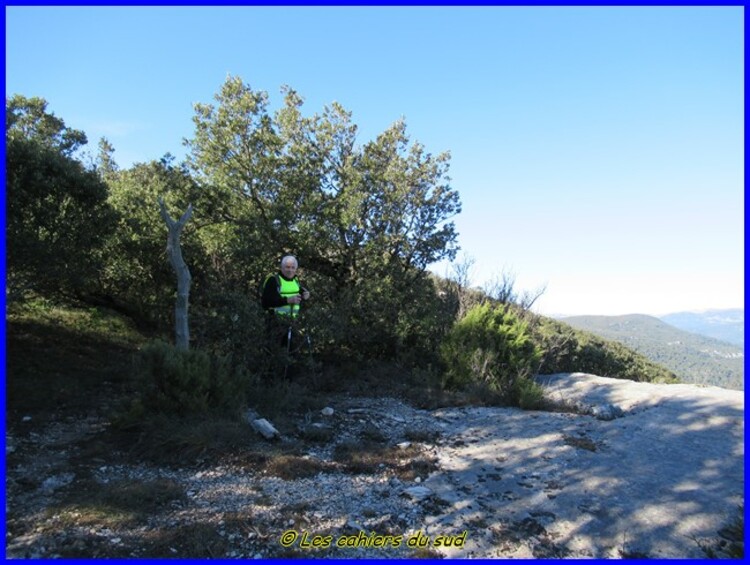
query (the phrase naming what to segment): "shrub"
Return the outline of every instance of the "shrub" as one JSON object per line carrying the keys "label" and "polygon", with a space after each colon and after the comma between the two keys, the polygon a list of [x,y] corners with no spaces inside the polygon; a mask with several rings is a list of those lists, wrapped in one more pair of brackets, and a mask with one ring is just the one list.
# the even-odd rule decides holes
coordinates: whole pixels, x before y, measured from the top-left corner
{"label": "shrub", "polygon": [[471,385],[483,385],[497,393],[504,402],[518,406],[522,395],[525,403],[531,403],[531,396],[536,393],[530,380],[539,360],[539,354],[526,324],[510,305],[490,304],[489,302],[473,307],[451,330],[441,346],[441,354],[447,368],[444,384],[449,388],[465,388]]}
{"label": "shrub", "polygon": [[607,377],[625,379],[644,382],[669,383],[679,382],[676,376],[670,371],[619,343],[605,340],[587,332],[575,329],[564,323],[546,317],[538,317],[532,329],[535,341],[543,352],[542,360],[539,372],[545,374],[564,372],[585,372]]}
{"label": "shrub", "polygon": [[515,398],[517,398],[519,407],[525,410],[534,410],[543,408],[545,404],[544,390],[540,385],[530,378],[520,378],[515,381],[514,394]]}
{"label": "shrub", "polygon": [[232,365],[243,368],[256,377],[260,377],[266,371],[269,360],[269,353],[265,350],[267,335],[264,312],[253,298],[241,293],[229,291],[207,293],[200,304],[196,304],[191,313],[191,329],[195,345],[200,349],[209,352],[217,357],[230,359]]}
{"label": "shrub", "polygon": [[693,538],[707,557],[711,559],[729,558],[730,559],[744,559],[744,504],[740,504],[736,509],[734,514],[722,528],[718,530],[718,538],[706,540],[701,540]]}
{"label": "shrub", "polygon": [[233,369],[226,358],[214,357],[203,351],[197,350],[182,351],[162,341],[156,341],[145,346],[136,358],[136,376],[139,382],[140,397],[136,404],[146,417],[155,415],[186,416],[211,413],[235,413],[240,409],[244,399],[244,388],[245,376],[237,369]]}

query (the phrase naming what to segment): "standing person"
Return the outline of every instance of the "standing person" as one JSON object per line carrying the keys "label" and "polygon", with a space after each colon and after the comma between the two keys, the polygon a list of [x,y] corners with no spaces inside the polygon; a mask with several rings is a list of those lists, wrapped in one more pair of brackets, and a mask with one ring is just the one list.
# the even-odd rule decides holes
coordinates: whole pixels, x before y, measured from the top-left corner
{"label": "standing person", "polygon": [[278,330],[282,330],[281,342],[282,346],[288,345],[288,334],[286,330],[298,315],[303,301],[309,300],[310,292],[300,282],[296,275],[298,267],[298,261],[293,255],[287,255],[282,259],[279,272],[266,278],[263,288],[261,301],[262,307],[273,314],[269,317],[269,323]]}

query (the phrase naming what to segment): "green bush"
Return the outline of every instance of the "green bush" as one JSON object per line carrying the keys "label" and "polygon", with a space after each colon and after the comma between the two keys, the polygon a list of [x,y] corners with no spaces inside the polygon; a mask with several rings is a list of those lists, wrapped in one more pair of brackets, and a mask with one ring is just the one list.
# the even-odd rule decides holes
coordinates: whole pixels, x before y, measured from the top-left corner
{"label": "green bush", "polygon": [[233,368],[226,358],[214,357],[201,350],[182,351],[162,341],[156,341],[145,346],[138,354],[135,365],[140,395],[134,407],[146,417],[158,415],[187,416],[212,413],[232,414],[238,412],[244,402],[244,393],[246,377],[239,369]]}
{"label": "green bush", "polygon": [[546,374],[565,372],[584,372],[612,378],[618,378],[642,382],[671,383],[679,382],[674,373],[617,342],[608,341],[550,318],[538,317],[532,329],[534,339],[543,353],[539,373]]}
{"label": "green bush", "polygon": [[244,368],[247,372],[255,377],[259,377],[266,371],[269,358],[265,315],[253,297],[233,291],[210,292],[191,310],[191,334],[196,348],[209,352],[218,358],[226,358],[235,366]]}
{"label": "green bush", "polygon": [[526,323],[509,305],[492,304],[488,302],[474,307],[459,321],[454,325],[441,346],[441,355],[447,368],[444,384],[447,388],[466,388],[471,385],[482,385],[499,394],[500,399],[508,404],[519,405],[522,396],[526,405],[533,404],[532,397],[536,392],[530,379],[539,360],[539,353],[532,339]]}
{"label": "green bush", "polygon": [[544,397],[544,389],[531,378],[520,378],[516,380],[514,390],[514,398],[516,398],[518,406],[525,410],[532,410],[541,409],[545,406]]}

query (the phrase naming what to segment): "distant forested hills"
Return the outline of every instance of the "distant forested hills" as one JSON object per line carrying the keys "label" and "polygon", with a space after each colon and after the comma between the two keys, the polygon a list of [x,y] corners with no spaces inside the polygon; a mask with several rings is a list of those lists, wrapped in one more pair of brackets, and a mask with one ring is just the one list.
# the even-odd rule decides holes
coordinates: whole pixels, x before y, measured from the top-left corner
{"label": "distant forested hills", "polygon": [[603,338],[619,342],[671,370],[684,382],[713,385],[738,390],[744,390],[744,353],[742,348],[732,344],[681,330],[657,318],[645,315],[634,314],[622,316],[577,316],[560,319],[572,327],[590,332]]}
{"label": "distant forested hills", "polygon": [[709,337],[744,347],[744,309],[723,309],[721,310],[709,310],[702,312],[682,312],[669,314],[660,317],[661,320],[681,330]]}

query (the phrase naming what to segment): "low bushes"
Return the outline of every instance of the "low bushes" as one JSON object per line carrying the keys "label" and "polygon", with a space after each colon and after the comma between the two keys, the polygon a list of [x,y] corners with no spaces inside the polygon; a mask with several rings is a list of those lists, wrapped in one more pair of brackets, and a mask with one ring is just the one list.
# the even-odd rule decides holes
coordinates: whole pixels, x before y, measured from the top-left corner
{"label": "low bushes", "polygon": [[237,367],[233,367],[226,358],[217,357],[200,350],[181,351],[163,341],[157,341],[144,346],[135,359],[135,372],[138,383],[139,398],[135,402],[134,409],[144,415],[190,416],[210,413],[237,414],[245,400],[246,375]]}
{"label": "low bushes", "polygon": [[530,378],[536,371],[540,353],[533,341],[526,322],[516,313],[511,305],[486,302],[473,307],[464,317],[455,324],[442,343],[441,354],[446,367],[443,386],[454,389],[483,387],[498,397],[500,403],[530,408],[538,406],[542,399],[541,389]]}

